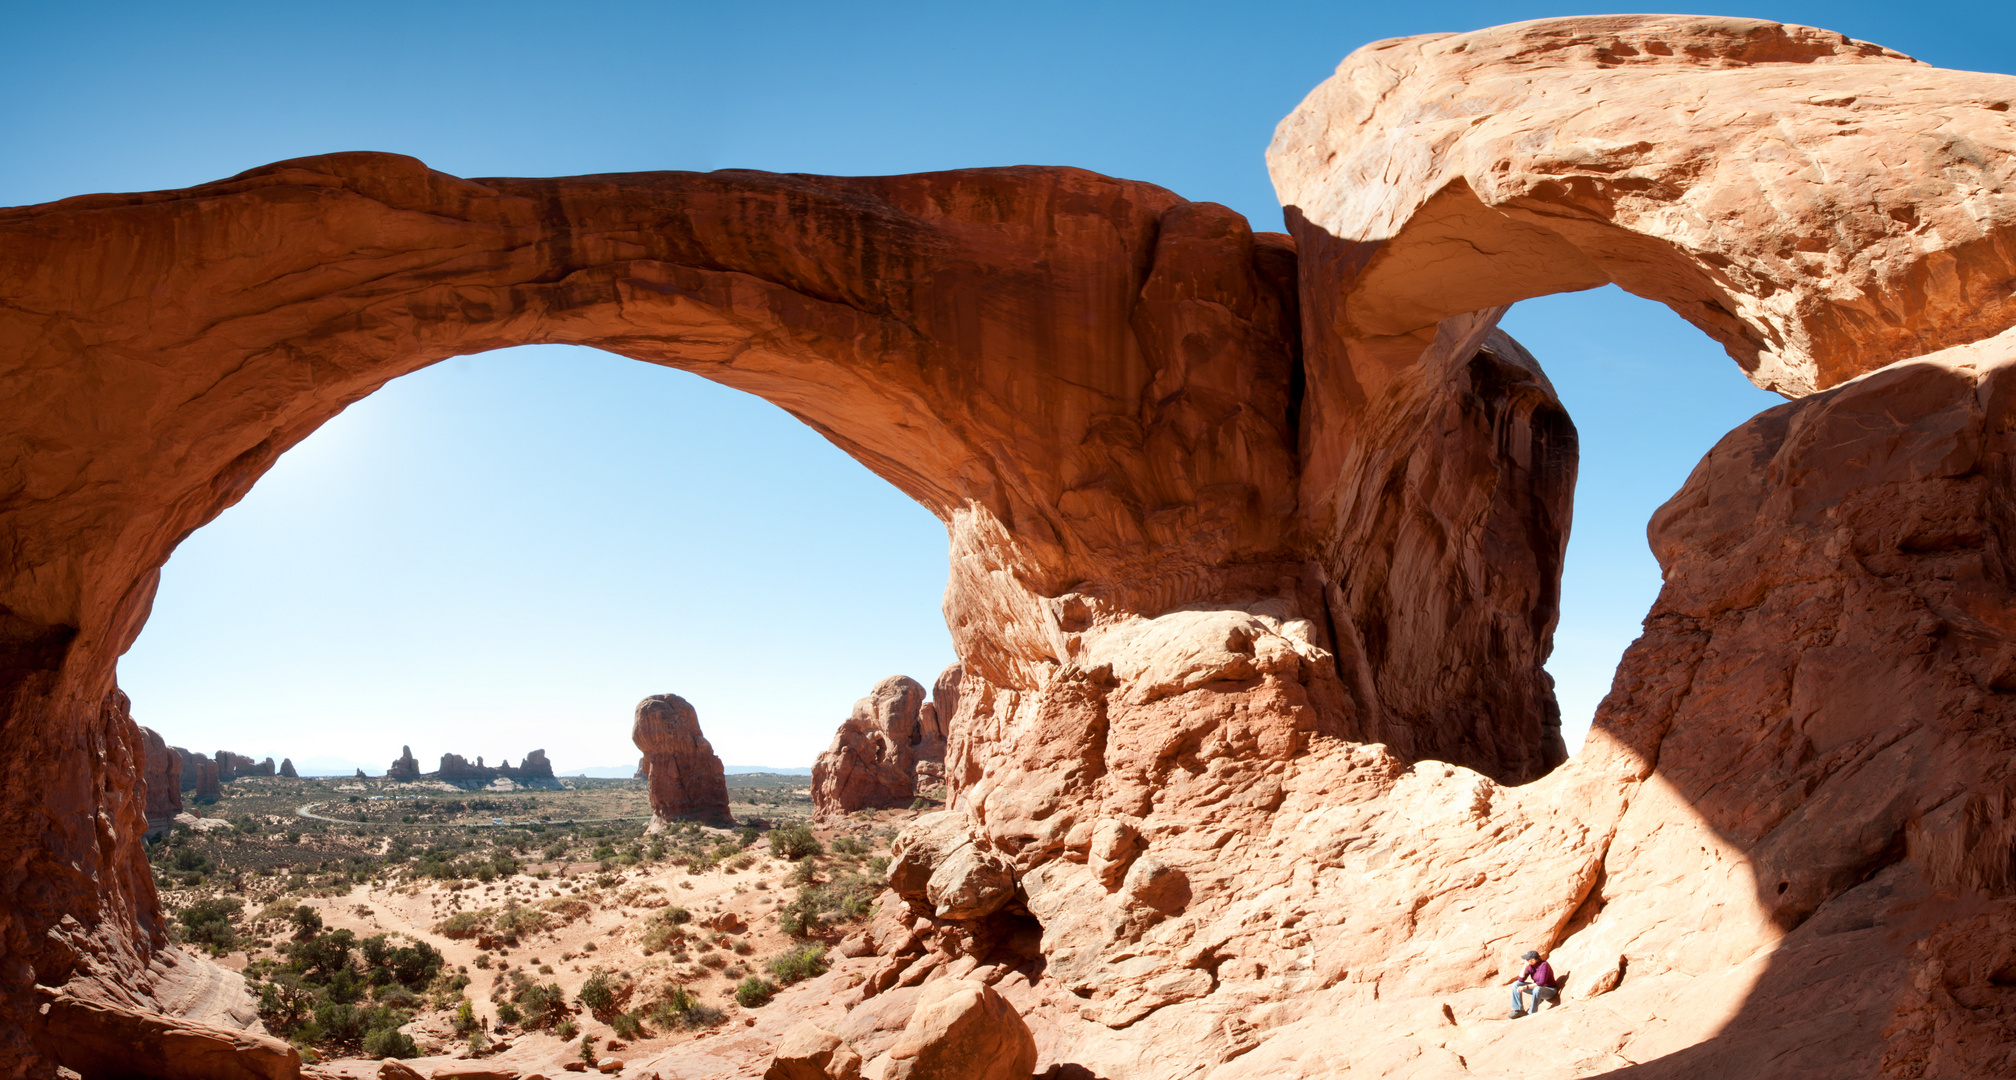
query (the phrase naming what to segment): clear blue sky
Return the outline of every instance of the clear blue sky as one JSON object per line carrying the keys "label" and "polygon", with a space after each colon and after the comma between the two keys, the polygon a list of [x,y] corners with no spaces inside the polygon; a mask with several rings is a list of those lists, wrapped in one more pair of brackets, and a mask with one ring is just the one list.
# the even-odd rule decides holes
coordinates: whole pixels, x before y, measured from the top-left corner
{"label": "clear blue sky", "polygon": [[[944,531],[929,515],[774,407],[692,377],[580,349],[530,348],[457,359],[393,383],[290,452],[244,502],[186,542],[168,565],[152,622],[120,668],[139,718],[190,749],[355,759],[378,771],[408,742],[426,762],[446,751],[497,758],[544,746],[561,769],[629,762],[628,711],[640,696],[672,690],[693,699],[712,742],[729,764],[809,765],[853,700],[888,673],[927,679],[952,656],[938,607],[945,574]],[[610,3],[32,4],[0,1],[0,206],[89,192],[184,187],[282,158],[353,148],[403,152],[465,177],[736,167],[855,175],[1022,163],[1079,165],[1231,205],[1263,228],[1281,227],[1262,157],[1274,124],[1352,48],[1376,39],[1615,8],[1528,3],[744,4]],[[1608,289],[1520,304],[1506,324],[1546,365],[1582,431],[1583,463],[1555,663],[1573,747],[1659,585],[1643,524],[1719,435],[1776,399],[1750,388],[1718,348],[1664,309]],[[1712,11],[1825,26],[1950,67],[2011,72],[2016,15],[2008,4],[1767,3]]]}

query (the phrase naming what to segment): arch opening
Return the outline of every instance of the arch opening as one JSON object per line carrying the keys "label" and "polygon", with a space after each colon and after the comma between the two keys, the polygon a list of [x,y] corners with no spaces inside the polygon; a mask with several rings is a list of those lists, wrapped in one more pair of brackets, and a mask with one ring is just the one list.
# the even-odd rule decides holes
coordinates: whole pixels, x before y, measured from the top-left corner
{"label": "arch opening", "polygon": [[674,689],[695,702],[716,749],[730,765],[807,767],[855,697],[893,670],[939,671],[953,660],[940,612],[946,567],[943,524],[768,403],[688,375],[590,350],[545,345],[450,360],[388,383],[291,449],[240,503],[186,540],[163,569],[163,585],[146,629],[118,666],[138,720],[183,745],[269,756],[324,775],[379,774],[407,742],[427,765],[441,753],[548,751],[556,771],[634,765],[628,711],[643,695]]}

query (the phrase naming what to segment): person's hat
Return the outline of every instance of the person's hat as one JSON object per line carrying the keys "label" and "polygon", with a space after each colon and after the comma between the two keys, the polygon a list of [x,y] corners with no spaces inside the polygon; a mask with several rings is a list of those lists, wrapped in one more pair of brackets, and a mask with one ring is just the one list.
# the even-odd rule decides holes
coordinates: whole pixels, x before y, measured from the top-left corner
{"label": "person's hat", "polygon": [[1523,955],[1522,959],[1529,960],[1537,960],[1540,958],[1540,954],[1536,951],[1530,950]]}

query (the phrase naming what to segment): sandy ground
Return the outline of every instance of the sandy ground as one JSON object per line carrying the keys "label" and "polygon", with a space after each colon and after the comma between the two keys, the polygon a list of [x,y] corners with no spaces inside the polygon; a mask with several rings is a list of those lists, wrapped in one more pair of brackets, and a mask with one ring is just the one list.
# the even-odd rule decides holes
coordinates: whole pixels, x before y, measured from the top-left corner
{"label": "sandy ground", "polygon": [[[464,992],[491,1033],[492,1047],[480,1060],[470,1060],[465,1039],[454,1032],[450,1011],[423,1012],[404,1029],[413,1036],[424,1057],[406,1062],[425,1077],[480,1065],[505,1074],[556,1076],[579,1057],[579,1036],[565,1042],[549,1032],[494,1032],[498,1005],[511,989],[509,971],[518,970],[541,983],[558,982],[573,1006],[581,987],[597,967],[630,973],[638,987],[627,1008],[645,1006],[668,984],[680,984],[725,1015],[718,1027],[699,1031],[647,1027],[647,1037],[625,1042],[584,1010],[572,1017],[580,1032],[594,1037],[599,1055],[640,1061],[678,1044],[755,1023],[754,1015],[734,1002],[733,989],[750,972],[767,976],[763,962],[798,943],[778,930],[775,911],[795,898],[794,863],[771,857],[761,841],[747,850],[754,863],[741,871],[722,866],[701,873],[664,862],[599,873],[593,863],[528,864],[524,875],[454,891],[438,883],[358,886],[346,897],[302,900],[320,913],[327,929],[350,929],[360,937],[382,933],[424,940],[443,952],[448,970],[465,972],[472,981]],[[453,913],[503,907],[511,901],[530,906],[556,898],[575,898],[590,906],[579,919],[521,939],[517,947],[481,949],[476,940],[449,939],[432,928]],[[689,961],[677,963],[663,951],[646,957],[637,941],[638,931],[667,905],[684,906],[693,916],[685,928],[722,944],[712,950],[716,967],[700,963],[710,954],[689,948]],[[909,812],[892,811],[833,830],[819,830],[820,839],[866,834],[913,817]],[[378,1061],[342,1059],[316,1063],[315,1072],[346,1077],[377,1077]],[[706,928],[725,912],[746,929],[728,932]],[[235,953],[227,963],[241,970],[248,958]],[[489,967],[478,966],[478,955],[488,953]],[[631,1068],[616,1075],[650,1076]],[[552,873],[546,881],[533,877],[540,869]]]}

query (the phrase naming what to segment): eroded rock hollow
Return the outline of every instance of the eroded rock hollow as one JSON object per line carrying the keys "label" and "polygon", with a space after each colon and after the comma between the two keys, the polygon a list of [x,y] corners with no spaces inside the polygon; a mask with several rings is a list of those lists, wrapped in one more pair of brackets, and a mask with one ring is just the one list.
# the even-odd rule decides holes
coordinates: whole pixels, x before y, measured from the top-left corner
{"label": "eroded rock hollow", "polygon": [[[37,1013],[38,994],[174,1013],[176,980],[207,967],[167,947],[143,855],[142,736],[107,694],[173,545],[240,497],[283,450],[386,380],[454,355],[531,342],[574,342],[692,371],[777,402],[941,517],[953,554],[944,607],[962,663],[942,769],[949,805],[905,836],[878,921],[843,945],[835,973],[780,998],[760,1023],[661,1063],[686,1075],[761,1073],[793,1022],[813,1023],[829,1060],[889,1061],[934,981],[975,979],[1027,1020],[1042,1068],[1107,1078],[1528,1073],[1537,1037],[1562,1075],[1996,1075],[2014,1070],[2012,854],[2011,373],[2016,78],[1942,71],[1835,33],[1747,20],[1638,16],[1558,20],[1367,45],[1281,124],[1269,158],[1294,236],[1254,232],[1229,209],[1074,169],[1015,168],[862,179],[724,172],[466,181],[387,154],[300,158],[185,191],[91,196],[0,212],[0,529],[0,759],[50,780],[0,789],[0,1059],[14,1075],[44,1075],[96,1012],[68,1007],[62,1039]],[[1795,399],[1726,437],[1651,526],[1666,585],[1578,757],[1567,762],[1547,673],[1577,458],[1576,434],[1538,361],[1495,327],[1507,303],[1610,282],[1668,304],[1723,343],[1753,380]],[[1576,1003],[1518,1030],[1484,1024],[1513,955],[1549,947]]]}

